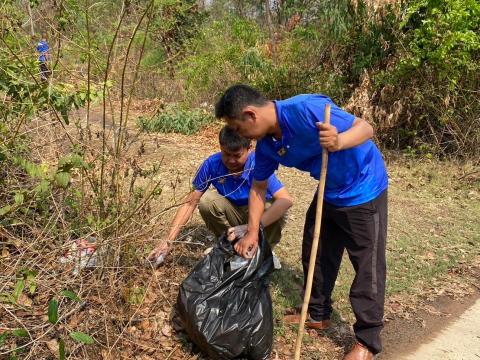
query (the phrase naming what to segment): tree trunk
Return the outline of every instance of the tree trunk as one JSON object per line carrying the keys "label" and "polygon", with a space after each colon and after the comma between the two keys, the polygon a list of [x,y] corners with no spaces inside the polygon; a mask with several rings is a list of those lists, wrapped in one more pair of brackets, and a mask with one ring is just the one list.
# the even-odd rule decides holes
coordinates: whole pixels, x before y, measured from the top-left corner
{"label": "tree trunk", "polygon": [[265,10],[266,22],[268,26],[270,39],[271,43],[271,48],[272,60],[275,65],[276,59],[276,45],[275,36],[271,19],[271,17],[270,0],[265,0]]}
{"label": "tree trunk", "polygon": [[34,28],[33,18],[32,11],[31,7],[30,2],[29,0],[26,0],[27,7],[30,21],[30,25],[31,35],[33,36],[35,35]]}

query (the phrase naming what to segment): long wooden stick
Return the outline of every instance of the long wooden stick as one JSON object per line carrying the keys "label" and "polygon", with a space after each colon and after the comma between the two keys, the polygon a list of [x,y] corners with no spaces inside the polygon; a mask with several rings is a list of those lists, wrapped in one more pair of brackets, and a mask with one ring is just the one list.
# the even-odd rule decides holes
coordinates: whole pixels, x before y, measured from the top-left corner
{"label": "long wooden stick", "polygon": [[[317,203],[316,212],[314,233],[310,256],[307,280],[302,307],[301,316],[298,333],[296,341],[295,356],[295,360],[299,360],[300,358],[304,330],[304,326],[307,316],[308,307],[310,299],[316,260],[317,252],[319,244],[323,205],[324,191],[326,180],[328,160],[328,150],[324,149],[322,151],[322,163],[317,194]],[[324,117],[324,124],[330,124],[330,106],[328,103],[325,108]]]}

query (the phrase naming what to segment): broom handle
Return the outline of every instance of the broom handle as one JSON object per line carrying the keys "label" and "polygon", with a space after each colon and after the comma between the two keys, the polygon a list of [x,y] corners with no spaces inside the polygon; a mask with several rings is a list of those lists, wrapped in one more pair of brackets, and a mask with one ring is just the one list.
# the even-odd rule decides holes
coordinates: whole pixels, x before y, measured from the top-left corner
{"label": "broom handle", "polygon": [[[300,358],[304,329],[304,325],[306,320],[309,302],[310,300],[317,252],[319,243],[322,215],[323,203],[328,161],[328,152],[326,149],[322,149],[322,163],[319,184],[317,194],[317,202],[313,243],[311,249],[309,264],[306,287],[302,306],[300,323],[299,324],[298,334],[296,339],[295,360],[299,360]],[[324,117],[324,124],[330,124],[330,104],[327,104],[325,108]]]}

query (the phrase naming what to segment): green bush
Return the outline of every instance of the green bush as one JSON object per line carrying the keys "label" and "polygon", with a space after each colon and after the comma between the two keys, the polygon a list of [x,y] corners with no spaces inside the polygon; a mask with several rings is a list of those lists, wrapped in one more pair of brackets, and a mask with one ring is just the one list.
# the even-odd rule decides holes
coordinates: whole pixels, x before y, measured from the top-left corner
{"label": "green bush", "polygon": [[185,48],[187,53],[184,59],[177,64],[178,75],[185,80],[187,102],[198,103],[205,101],[212,101],[212,95],[215,96],[225,89],[225,84],[244,80],[246,74],[253,74],[258,67],[266,66],[264,57],[256,54],[258,50],[257,45],[262,43],[263,34],[258,26],[254,21],[236,17],[229,17],[221,21],[212,21],[205,24],[194,38],[189,41]]}
{"label": "green bush", "polygon": [[390,56],[395,53],[397,46],[395,30],[398,22],[398,12],[392,5],[386,5],[385,9],[376,12],[369,9],[360,1],[352,23],[353,29],[347,40],[349,44],[348,53],[353,55],[353,60],[351,64],[351,72],[352,80],[356,83],[361,75],[366,70],[377,70],[385,67]]}
{"label": "green bush", "polygon": [[475,0],[447,0],[443,1],[431,0],[415,0],[406,8],[404,17],[400,27],[407,32],[407,50],[399,64],[399,69],[403,73],[426,66],[434,68],[440,79],[449,79],[453,87],[467,71],[478,71],[480,67],[479,63],[480,37],[480,3]]}
{"label": "green bush", "polygon": [[179,133],[189,135],[193,134],[206,125],[214,121],[211,113],[201,109],[191,110],[187,110],[175,105],[169,105],[161,112],[159,112],[151,118],[140,117],[137,122],[138,126],[143,130],[148,132]]}
{"label": "green bush", "polygon": [[358,91],[368,92],[362,103],[355,104],[357,110],[372,108],[378,130],[377,135],[385,146],[400,149],[413,149],[417,152],[441,155],[477,153],[480,134],[478,116],[480,109],[477,90],[480,85],[480,39],[480,2],[473,0],[412,0],[374,7],[363,1],[340,0],[336,2],[321,1],[319,5],[305,5],[298,8],[290,4],[285,15],[299,13],[302,20],[293,28],[279,27],[274,28],[276,42],[273,50],[268,28],[260,18],[227,15],[204,22],[198,34],[186,43],[184,59],[177,65],[177,76],[184,81],[187,103],[193,105],[206,101],[212,104],[227,85],[241,82],[254,86],[271,98],[285,98],[300,93],[325,93],[341,105],[349,101],[366,73],[371,81]]}
{"label": "green bush", "polygon": [[396,62],[385,71],[376,74],[376,87],[381,91],[384,85],[391,89],[390,94],[380,101],[380,105],[388,112],[395,112],[394,102],[398,103],[397,109],[402,109],[397,115],[397,121],[390,130],[379,134],[385,145],[394,146],[400,149],[412,149],[417,153],[435,154],[441,156],[458,156],[479,155],[480,134],[478,90],[480,83],[480,3],[474,0],[461,1],[455,0],[438,1],[434,0],[414,0],[406,3],[397,31],[397,35],[402,46],[397,47]]}

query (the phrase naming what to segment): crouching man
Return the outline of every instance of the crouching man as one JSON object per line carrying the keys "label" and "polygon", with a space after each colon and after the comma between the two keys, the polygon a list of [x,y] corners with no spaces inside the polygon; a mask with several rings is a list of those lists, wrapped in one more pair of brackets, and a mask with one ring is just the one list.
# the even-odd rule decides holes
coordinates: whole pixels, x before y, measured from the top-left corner
{"label": "crouching man", "polygon": [[[172,243],[176,239],[182,228],[190,219],[197,206],[206,225],[217,237],[231,228],[248,223],[248,201],[250,189],[253,181],[253,171],[255,164],[255,153],[251,149],[251,141],[242,137],[226,125],[219,133],[220,151],[207,158],[200,167],[192,183],[194,189],[186,198],[184,204],[178,209],[166,238],[161,240],[147,258],[156,266],[162,264],[171,249]],[[266,209],[261,218],[261,223],[264,227],[266,240],[272,247],[280,241],[282,229],[285,223],[285,214],[292,204],[292,200],[288,192],[273,173],[268,177],[266,195],[267,204]]]}

